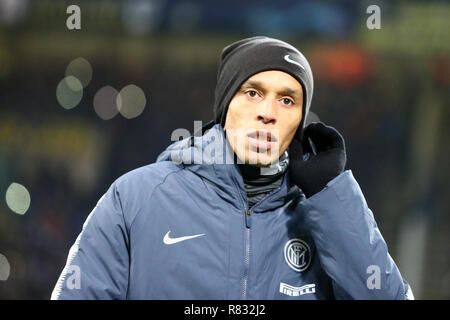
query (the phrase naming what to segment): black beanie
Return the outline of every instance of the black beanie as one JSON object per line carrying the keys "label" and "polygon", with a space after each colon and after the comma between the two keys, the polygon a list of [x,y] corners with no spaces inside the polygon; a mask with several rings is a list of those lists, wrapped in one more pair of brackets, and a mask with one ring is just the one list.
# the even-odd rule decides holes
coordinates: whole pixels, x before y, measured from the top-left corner
{"label": "black beanie", "polygon": [[313,77],[311,69],[307,60],[298,50],[291,45],[283,41],[263,36],[258,36],[237,41],[225,47],[222,52],[220,59],[220,64],[217,76],[217,83],[215,91],[214,114],[215,122],[220,124],[224,127],[229,104],[236,93],[244,82],[253,75],[263,71],[274,70],[284,71],[292,76],[302,85],[303,91],[303,107],[302,120],[296,133],[296,137],[301,140],[302,138],[304,124],[310,107],[313,91]]}

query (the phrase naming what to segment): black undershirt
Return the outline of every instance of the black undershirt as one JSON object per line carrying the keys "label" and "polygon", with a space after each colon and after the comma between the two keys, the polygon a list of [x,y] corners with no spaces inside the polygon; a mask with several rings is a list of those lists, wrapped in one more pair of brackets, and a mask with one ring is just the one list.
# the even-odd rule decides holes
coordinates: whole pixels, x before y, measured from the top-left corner
{"label": "black undershirt", "polygon": [[285,170],[280,171],[272,175],[260,175],[260,168],[255,166],[247,165],[240,164],[239,167],[243,178],[247,196],[249,208],[253,207],[253,205],[264,198],[266,194],[279,187],[282,183],[284,175]]}

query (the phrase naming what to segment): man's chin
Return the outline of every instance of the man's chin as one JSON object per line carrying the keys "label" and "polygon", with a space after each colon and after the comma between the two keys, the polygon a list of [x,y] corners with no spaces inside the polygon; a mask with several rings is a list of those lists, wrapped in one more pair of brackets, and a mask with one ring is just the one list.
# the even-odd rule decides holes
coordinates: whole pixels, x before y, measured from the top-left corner
{"label": "man's chin", "polygon": [[250,152],[250,156],[246,159],[245,164],[251,165],[259,167],[267,167],[276,162],[277,158],[266,153]]}

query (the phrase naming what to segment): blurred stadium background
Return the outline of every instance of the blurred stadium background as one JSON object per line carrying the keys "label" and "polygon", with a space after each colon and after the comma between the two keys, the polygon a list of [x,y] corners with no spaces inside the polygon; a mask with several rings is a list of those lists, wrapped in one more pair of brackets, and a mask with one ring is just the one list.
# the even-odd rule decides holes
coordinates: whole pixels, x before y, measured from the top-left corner
{"label": "blurred stadium background", "polygon": [[[450,299],[450,128],[449,95],[450,73],[450,4],[446,1],[292,1],[237,1],[177,0],[121,1],[110,0],[58,1],[0,0],[0,299],[48,299],[66,260],[68,252],[89,213],[112,182],[127,171],[154,162],[158,154],[169,144],[172,130],[185,127],[192,133],[194,120],[211,121],[216,72],[221,48],[243,37],[262,35],[277,37],[293,44],[310,60],[315,78],[315,92],[311,110],[323,121],[339,129],[345,137],[348,150],[348,165],[359,182],[388,246],[404,277],[411,285],[417,299]],[[73,3],[81,8],[81,30],[68,31],[66,9]],[[368,30],[366,7],[374,4],[381,8],[381,30]]]}

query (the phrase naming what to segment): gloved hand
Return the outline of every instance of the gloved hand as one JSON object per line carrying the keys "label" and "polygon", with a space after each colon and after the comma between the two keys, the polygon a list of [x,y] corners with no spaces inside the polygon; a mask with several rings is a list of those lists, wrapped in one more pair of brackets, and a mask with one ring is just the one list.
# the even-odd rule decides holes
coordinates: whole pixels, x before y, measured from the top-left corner
{"label": "gloved hand", "polygon": [[[290,162],[290,175],[291,179],[305,194],[307,198],[322,190],[326,185],[330,181],[344,171],[346,160],[345,142],[342,136],[336,129],[321,122],[316,123],[312,123],[305,128],[303,138],[303,143],[296,139],[291,142],[289,154]],[[312,139],[315,149],[313,150],[308,138]]]}

